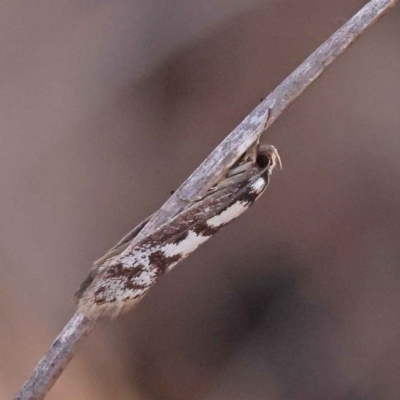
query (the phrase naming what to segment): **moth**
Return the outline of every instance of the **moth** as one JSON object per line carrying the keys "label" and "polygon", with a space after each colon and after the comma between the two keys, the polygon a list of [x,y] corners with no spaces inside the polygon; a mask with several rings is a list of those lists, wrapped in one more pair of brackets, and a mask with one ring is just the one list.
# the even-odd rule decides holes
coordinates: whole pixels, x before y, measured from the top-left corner
{"label": "moth", "polygon": [[282,165],[279,155],[274,145],[256,145],[247,151],[234,166],[229,169],[224,178],[208,191],[205,196],[145,237],[132,246],[128,245],[147,223],[148,218],[127,235],[104,256],[95,262],[88,276],[75,295],[78,300],[78,309],[90,319],[106,316],[115,317],[131,308],[140,301],[157,280],[210,238],[224,226],[244,212],[259,198],[266,188],[273,170],[277,164]]}

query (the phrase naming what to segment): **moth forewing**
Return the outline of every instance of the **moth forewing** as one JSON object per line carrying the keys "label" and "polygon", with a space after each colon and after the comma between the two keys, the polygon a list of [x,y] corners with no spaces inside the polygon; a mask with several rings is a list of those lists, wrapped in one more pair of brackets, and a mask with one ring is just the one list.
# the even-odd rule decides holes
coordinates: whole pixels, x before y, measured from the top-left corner
{"label": "moth forewing", "polygon": [[259,166],[256,161],[252,167],[234,177],[230,177],[230,182],[228,186],[222,186],[208,195],[137,243],[128,247],[119,255],[108,261],[103,271],[94,278],[81,294],[79,305],[80,311],[90,318],[96,318],[103,315],[116,316],[134,306],[164,273],[168,271],[206,241],[222,227],[243,213],[263,192],[268,185],[269,177],[277,161],[271,152],[269,161],[263,162]]}

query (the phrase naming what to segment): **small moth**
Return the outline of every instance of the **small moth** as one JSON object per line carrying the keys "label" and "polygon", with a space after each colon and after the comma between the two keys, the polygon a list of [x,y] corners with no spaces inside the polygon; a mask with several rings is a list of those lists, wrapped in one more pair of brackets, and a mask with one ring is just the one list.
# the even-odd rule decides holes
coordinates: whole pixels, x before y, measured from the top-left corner
{"label": "small moth", "polygon": [[106,316],[114,317],[132,308],[147,292],[150,287],[163,275],[184,259],[200,245],[206,241],[224,226],[244,212],[265,191],[273,170],[277,164],[281,165],[279,154],[274,146],[256,144],[254,148],[245,153],[220,182],[210,189],[204,197],[141,240],[132,247],[127,246],[146,224],[149,219],[141,223],[115,246],[103,257],[94,263],[92,270],[76,294],[79,310],[91,319]]}

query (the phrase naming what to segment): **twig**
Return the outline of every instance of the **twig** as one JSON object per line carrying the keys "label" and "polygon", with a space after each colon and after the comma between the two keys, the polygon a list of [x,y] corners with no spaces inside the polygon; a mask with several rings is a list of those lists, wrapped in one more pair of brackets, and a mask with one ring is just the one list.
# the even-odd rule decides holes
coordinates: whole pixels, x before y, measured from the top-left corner
{"label": "twig", "polygon": [[259,136],[262,132],[270,126],[290,104],[295,99],[344,51],[391,7],[395,6],[396,0],[372,0],[366,5],[315,51],[249,114],[213,151],[161,208],[147,225],[141,234],[146,235],[172,216],[184,209],[187,204],[186,200],[194,199],[205,194],[209,188],[222,177],[227,170],[247,149]]}
{"label": "twig", "polygon": [[90,321],[82,314],[77,312],[71,319],[57,337],[43,358],[41,359],[29,378],[22,387],[15,399],[34,400],[39,399],[43,399],[66,367],[73,356],[78,344],[85,337],[90,334],[95,325],[95,321]]}
{"label": "twig", "polygon": [[[271,125],[288,106],[296,98],[359,36],[391,7],[395,5],[396,0],[372,0],[328,39],[325,43],[318,48],[232,131],[158,211],[136,238],[136,241],[143,237],[190,205],[191,201],[205,194],[209,188],[221,178],[227,170],[259,137],[262,132]],[[15,399],[20,400],[32,400],[43,399],[72,357],[79,342],[92,331],[96,321],[90,321],[82,314],[77,312],[58,336],[45,356],[41,360],[23,386]]]}

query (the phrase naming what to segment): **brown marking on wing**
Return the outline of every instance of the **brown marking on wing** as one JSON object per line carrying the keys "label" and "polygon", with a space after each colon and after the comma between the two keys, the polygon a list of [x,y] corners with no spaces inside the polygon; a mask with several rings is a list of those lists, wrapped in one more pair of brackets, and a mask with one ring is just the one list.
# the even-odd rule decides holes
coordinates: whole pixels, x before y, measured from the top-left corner
{"label": "brown marking on wing", "polygon": [[169,266],[173,264],[178,262],[182,257],[182,255],[178,254],[175,255],[170,257],[167,257],[163,251],[159,250],[149,255],[149,260],[152,266],[157,269],[157,276],[165,273]]}

